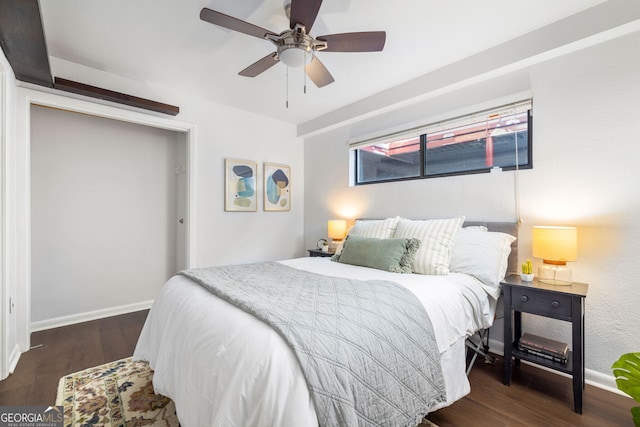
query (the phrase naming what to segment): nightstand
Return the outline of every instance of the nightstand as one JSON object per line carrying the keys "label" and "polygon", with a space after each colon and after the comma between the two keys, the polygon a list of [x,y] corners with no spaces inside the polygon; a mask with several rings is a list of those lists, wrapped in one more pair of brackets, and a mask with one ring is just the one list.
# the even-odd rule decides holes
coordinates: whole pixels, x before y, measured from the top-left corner
{"label": "nightstand", "polygon": [[310,249],[308,250],[310,258],[311,257],[330,257],[334,255],[334,252],[324,252],[319,249]]}
{"label": "nightstand", "polygon": [[[582,393],[585,385],[584,348],[584,322],[585,300],[589,284],[575,282],[567,286],[550,285],[540,282],[536,278],[531,282],[523,282],[519,275],[510,275],[502,282],[504,311],[504,385],[510,385],[511,381],[512,366],[511,359],[515,359],[514,365],[519,367],[520,359],[572,375],[573,383],[574,408],[577,413],[582,414]],[[519,350],[517,345],[522,333],[522,325],[521,316],[522,312],[570,322],[572,326],[572,350],[569,355],[567,363],[561,363],[532,355]],[[511,314],[513,311],[513,323]]]}

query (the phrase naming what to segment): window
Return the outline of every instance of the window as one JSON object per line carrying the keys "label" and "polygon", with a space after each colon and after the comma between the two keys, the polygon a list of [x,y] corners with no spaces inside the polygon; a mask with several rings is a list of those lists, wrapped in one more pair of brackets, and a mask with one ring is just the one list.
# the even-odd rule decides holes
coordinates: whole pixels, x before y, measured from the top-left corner
{"label": "window", "polygon": [[496,166],[506,170],[531,168],[531,100],[521,102],[426,126],[373,140],[362,141],[351,145],[355,161],[355,185],[407,179],[414,179],[487,172]]}
{"label": "window", "polygon": [[357,164],[357,183],[383,181],[404,178],[417,178],[421,176],[421,137],[412,137],[414,138],[395,140],[388,142],[371,145],[356,150]]}

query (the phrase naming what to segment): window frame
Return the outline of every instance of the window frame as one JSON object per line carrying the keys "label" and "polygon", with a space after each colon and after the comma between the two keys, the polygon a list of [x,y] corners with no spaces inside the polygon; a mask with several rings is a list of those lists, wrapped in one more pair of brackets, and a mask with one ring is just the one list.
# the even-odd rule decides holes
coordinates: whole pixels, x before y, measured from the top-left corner
{"label": "window frame", "polygon": [[[505,167],[495,166],[477,169],[457,171],[433,174],[426,174],[426,154],[427,132],[423,132],[419,134],[420,140],[420,148],[419,152],[420,162],[420,172],[418,176],[414,176],[375,180],[363,182],[359,182],[359,150],[368,144],[357,143],[349,150],[353,152],[352,161],[352,171],[351,178],[354,186],[368,185],[373,184],[408,181],[466,175],[472,175],[488,173],[495,169],[499,169],[503,171],[512,171],[533,168],[533,100],[526,100],[531,103],[529,109],[525,110],[527,114],[527,148],[526,163],[519,165],[507,166]],[[460,119],[443,120],[443,123],[457,121]],[[402,132],[395,135],[395,138],[402,139]],[[506,106],[486,110],[489,111],[497,110]],[[392,140],[393,136],[389,136],[388,140]],[[469,113],[469,117],[475,115]],[[371,145],[376,145],[373,141]]]}

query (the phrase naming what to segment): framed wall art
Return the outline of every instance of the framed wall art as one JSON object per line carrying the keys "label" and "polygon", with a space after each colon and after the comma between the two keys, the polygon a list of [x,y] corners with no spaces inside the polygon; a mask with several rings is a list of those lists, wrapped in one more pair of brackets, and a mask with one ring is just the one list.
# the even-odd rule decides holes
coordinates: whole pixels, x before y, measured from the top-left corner
{"label": "framed wall art", "polygon": [[286,165],[264,162],[264,211],[289,211],[291,208],[291,171],[290,166]]}
{"label": "framed wall art", "polygon": [[234,212],[257,212],[257,163],[252,161],[233,159],[225,159],[225,211]]}

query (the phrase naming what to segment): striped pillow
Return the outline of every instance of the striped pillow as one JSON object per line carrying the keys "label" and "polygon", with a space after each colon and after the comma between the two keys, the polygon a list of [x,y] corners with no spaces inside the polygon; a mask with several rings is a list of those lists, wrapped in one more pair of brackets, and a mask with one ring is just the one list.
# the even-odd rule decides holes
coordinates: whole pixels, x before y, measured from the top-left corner
{"label": "striped pillow", "polygon": [[413,263],[413,273],[432,275],[445,275],[449,273],[449,267],[451,256],[451,251],[455,243],[457,235],[464,221],[464,216],[451,219],[423,220],[416,220],[400,219],[396,228],[394,238],[412,238],[419,239],[421,243]]}
{"label": "striped pillow", "polygon": [[382,220],[358,220],[350,230],[348,234],[356,236],[383,239],[394,237],[394,233],[397,225],[401,217],[395,217],[393,218],[389,218]]}

